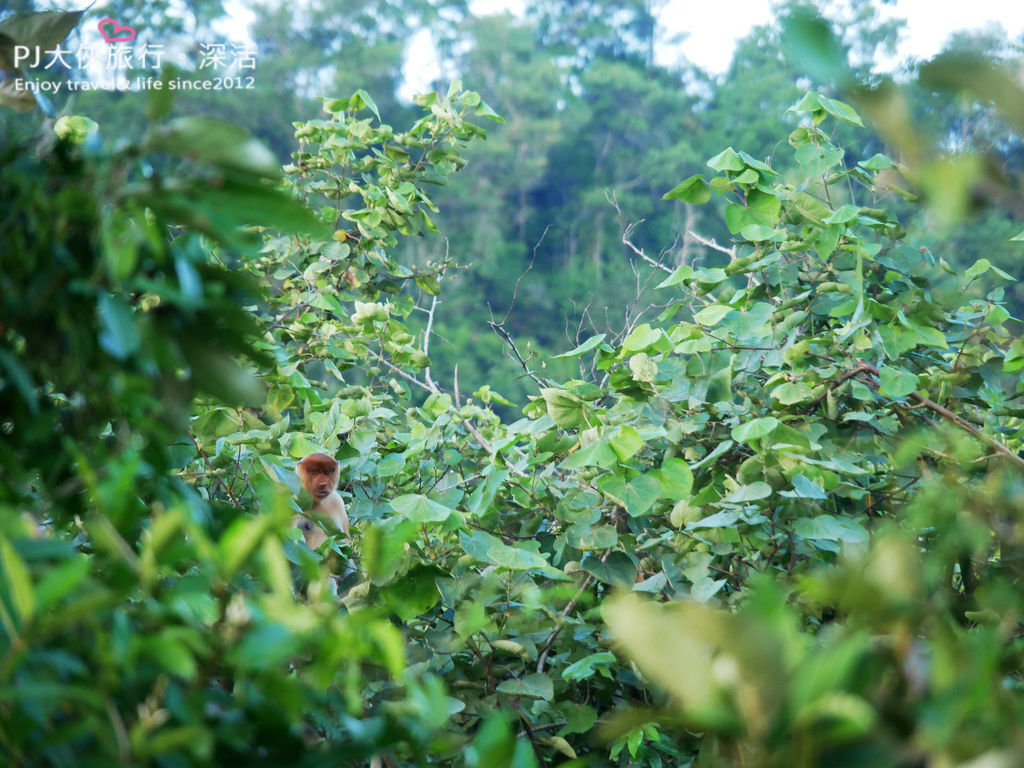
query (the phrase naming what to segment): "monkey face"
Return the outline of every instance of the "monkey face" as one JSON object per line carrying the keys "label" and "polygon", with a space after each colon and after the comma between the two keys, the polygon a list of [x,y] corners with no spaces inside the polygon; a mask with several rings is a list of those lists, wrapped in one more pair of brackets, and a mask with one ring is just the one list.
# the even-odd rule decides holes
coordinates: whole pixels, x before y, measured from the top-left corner
{"label": "monkey face", "polygon": [[322,499],[329,495],[333,490],[333,477],[332,473],[325,472],[318,472],[314,470],[310,472],[310,494],[317,498]]}
{"label": "monkey face", "polygon": [[338,462],[325,454],[315,453],[309,455],[299,462],[296,469],[305,488],[315,499],[322,500],[326,498],[337,489],[340,470]]}

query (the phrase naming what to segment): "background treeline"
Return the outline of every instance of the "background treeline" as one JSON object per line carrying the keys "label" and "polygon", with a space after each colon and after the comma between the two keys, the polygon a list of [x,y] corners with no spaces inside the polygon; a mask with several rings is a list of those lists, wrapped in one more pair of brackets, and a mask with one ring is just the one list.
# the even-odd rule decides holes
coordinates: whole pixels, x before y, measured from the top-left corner
{"label": "background treeline", "polygon": [[[656,5],[644,0],[528,0],[523,19],[507,14],[476,16],[463,0],[320,0],[297,8],[287,2],[253,4],[249,32],[257,54],[253,89],[187,93],[176,100],[175,113],[220,116],[246,126],[285,162],[296,147],[293,123],[321,113],[321,94],[348,94],[361,87],[374,96],[384,121],[397,126],[409,122],[417,111],[403,93],[409,40],[427,30],[437,52],[443,90],[456,77],[479,91],[506,121],[492,130],[489,141],[469,152],[470,169],[457,185],[437,190],[442,239],[405,240],[396,256],[405,263],[422,264],[448,254],[456,263],[473,266],[451,279],[433,329],[444,340],[430,350],[435,371],[450,381],[456,362],[460,384],[470,391],[486,381],[504,381],[503,395],[522,405],[527,391],[518,362],[500,354],[505,343],[487,327],[515,305],[505,326],[526,358],[535,349],[559,353],[590,333],[621,331],[623,313],[650,302],[634,252],[622,244],[624,226],[637,223],[630,240],[641,250],[674,264],[715,264],[722,260],[688,233],[725,243],[729,236],[719,216],[660,200],[680,179],[702,171],[706,159],[730,144],[766,161],[779,156],[780,140],[798,121],[785,111],[809,88],[829,91],[831,82],[815,82],[788,57],[778,21],[753,28],[738,44],[728,71],[715,76],[681,57],[667,66],[656,62],[655,50],[668,45],[656,23]],[[1011,172],[1024,164],[1020,139],[987,103],[941,98],[920,86],[907,90],[911,120],[943,149],[988,155]],[[134,46],[155,42],[199,60],[199,44],[243,39],[222,0],[189,3],[185,14],[170,2],[108,2],[104,12],[140,30]],[[903,21],[884,19],[880,3],[825,4],[861,82],[877,85],[888,78],[917,82],[921,61],[903,61],[892,74],[881,74],[879,62],[893,61]],[[947,222],[919,215],[907,222],[911,240],[946,252],[957,268],[984,256],[1012,272],[1018,247],[1005,242],[1020,228],[1002,212],[949,229],[963,211],[950,210]],[[139,94],[101,92],[76,95],[70,109],[105,124],[142,128],[144,117]],[[999,27],[960,34],[948,41],[943,56],[968,51],[1008,59],[1016,50]],[[883,148],[881,140],[869,137],[846,142],[848,160],[866,159]],[[42,3],[17,0],[10,11],[42,10]],[[800,6],[781,3],[779,17]]]}

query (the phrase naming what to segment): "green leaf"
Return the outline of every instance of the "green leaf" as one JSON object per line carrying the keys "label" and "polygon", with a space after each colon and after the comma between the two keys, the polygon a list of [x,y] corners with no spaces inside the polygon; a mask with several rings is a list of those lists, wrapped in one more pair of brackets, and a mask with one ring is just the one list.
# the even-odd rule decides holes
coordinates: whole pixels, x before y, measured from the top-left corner
{"label": "green leaf", "polygon": [[488,555],[489,550],[496,544],[502,544],[501,540],[494,536],[483,531],[475,530],[471,535],[464,530],[460,530],[459,535],[460,543],[464,551],[471,556],[482,563],[486,563],[490,562]]}
{"label": "green leaf", "polygon": [[482,102],[475,108],[474,113],[476,116],[485,117],[497,123],[503,123],[506,121],[485,102]]}
{"label": "green leaf", "polygon": [[973,279],[979,276],[989,270],[991,266],[989,260],[985,258],[980,258],[973,265],[966,270],[964,274],[967,279]]}
{"label": "green leaf", "polygon": [[757,159],[743,151],[739,151],[738,155],[747,166],[754,169],[760,174],[774,177],[778,175],[768,164]]}
{"label": "green leaf", "polygon": [[218,543],[218,548],[222,562],[222,567],[225,577],[230,578],[246,563],[267,531],[271,518],[265,515],[254,518],[237,518],[230,524]]}
{"label": "green leaf", "polygon": [[807,92],[799,99],[797,103],[788,108],[786,112],[805,113],[812,113],[823,111],[818,96],[815,92]]}
{"label": "green leaf", "polygon": [[636,580],[636,567],[632,560],[626,553],[616,550],[612,550],[602,563],[601,556],[593,552],[587,552],[581,561],[581,567],[600,581],[604,583],[629,589]]}
{"label": "green leaf", "polygon": [[827,498],[827,495],[823,489],[804,475],[799,474],[792,477],[792,483],[793,491],[783,491],[779,494],[784,497],[789,497],[821,500]]}
{"label": "green leaf", "polygon": [[824,514],[809,518],[800,518],[794,524],[793,529],[796,534],[807,539],[818,539],[832,541],[840,541],[850,543],[866,543],[868,539],[868,534],[859,521]]}
{"label": "green leaf", "polygon": [[862,120],[856,111],[850,105],[838,100],[825,97],[819,95],[819,102],[824,110],[836,118],[860,127],[864,127]]}
{"label": "green leaf", "polygon": [[877,153],[864,162],[857,163],[862,167],[868,170],[878,171],[896,167],[896,163],[886,155]]}
{"label": "green leaf", "polygon": [[774,228],[769,226],[757,224],[745,226],[740,232],[741,237],[752,242],[761,242],[770,240],[774,236],[775,232]]}
{"label": "green leaf", "polygon": [[150,88],[147,98],[146,117],[150,123],[156,123],[165,119],[173,106],[175,93],[170,84],[179,78],[179,70],[171,64],[165,62],[160,70],[159,82],[161,87]]}
{"label": "green leaf", "polygon": [[795,153],[795,158],[808,174],[812,176],[819,176],[824,174],[837,164],[842,161],[845,153],[843,149],[825,145],[808,144],[798,148]]}
{"label": "green leaf", "polygon": [[746,166],[742,160],[732,147],[729,147],[707,161],[707,165],[719,172],[724,172],[729,171],[738,172],[743,171]]}
{"label": "green leaf", "polygon": [[281,166],[273,152],[239,126],[212,117],[186,116],[154,128],[146,138],[146,145],[150,149],[206,162],[218,167],[266,178],[277,179],[281,174]]}
{"label": "green leaf", "polygon": [[995,326],[1001,324],[1011,317],[1009,311],[1004,307],[1000,305],[994,305],[985,316],[985,321],[990,325]]}
{"label": "green leaf", "polygon": [[711,191],[702,175],[698,174],[686,179],[664,195],[663,199],[667,200],[678,199],[688,203],[697,205],[705,203],[710,199]]}
{"label": "green leaf", "polygon": [[669,500],[676,501],[689,498],[692,490],[694,479],[692,471],[687,463],[681,459],[675,458],[666,458],[658,474],[661,484],[661,497]]}
{"label": "green leaf", "polygon": [[379,121],[380,115],[378,108],[374,101],[364,89],[357,89],[349,101],[349,106],[353,111],[357,111],[365,107],[370,109]]}
{"label": "green leaf", "polygon": [[441,600],[441,594],[437,586],[437,579],[448,577],[449,573],[437,565],[429,564],[421,564],[413,568],[399,579],[382,590],[383,596],[388,606],[400,619],[407,621],[426,613]]}
{"label": "green leaf", "polygon": [[572,682],[583,680],[592,677],[596,672],[598,667],[606,667],[615,663],[616,657],[611,653],[604,651],[591,654],[582,658],[571,664],[562,671],[561,675],[563,679]]}
{"label": "green leaf", "polygon": [[748,485],[742,485],[722,499],[723,503],[740,504],[760,500],[770,497],[772,493],[772,488],[766,483],[762,481],[757,481]]}
{"label": "green leaf", "polygon": [[107,353],[120,360],[124,360],[138,352],[141,341],[135,322],[135,316],[128,304],[119,296],[108,294],[100,294],[98,301],[98,312],[102,331],[99,338],[100,344]]}
{"label": "green leaf", "polygon": [[[844,47],[833,31],[830,23],[811,8],[798,6],[781,18],[783,50],[792,60],[794,66],[817,82],[836,82],[843,83],[853,78],[849,70]],[[825,100],[818,95],[819,102]]]}
{"label": "green leaf", "polygon": [[57,604],[63,598],[82,583],[88,572],[91,559],[83,553],[76,553],[64,562],[47,570],[39,581],[35,591],[39,610],[44,611]]}
{"label": "green leaf", "polygon": [[584,342],[568,352],[559,355],[555,355],[553,359],[566,359],[580,356],[592,350],[601,344],[607,336],[604,332],[590,337]]}
{"label": "green leaf", "polygon": [[465,600],[457,606],[454,613],[454,631],[461,638],[465,639],[488,626],[491,622],[487,615],[484,604],[477,600]]}
{"label": "green leaf", "polygon": [[614,451],[619,461],[626,462],[644,447],[645,443],[633,426],[625,425],[620,428],[618,433],[609,440],[609,444]]}
{"label": "green leaf", "polygon": [[677,284],[686,280],[693,276],[695,272],[691,266],[685,264],[678,267],[664,280],[655,287],[662,288],[671,286]]}
{"label": "green leaf", "polygon": [[518,547],[509,546],[499,541],[487,549],[487,560],[497,565],[516,570],[544,569],[549,565],[548,561],[537,553]]}
{"label": "green leaf", "polygon": [[686,526],[686,530],[693,530],[705,528],[732,527],[739,518],[739,512],[732,510],[724,510],[712,515],[690,523]]}
{"label": "green leaf", "polygon": [[558,427],[567,428],[590,427],[593,416],[591,411],[580,398],[562,389],[554,388],[544,388],[539,391],[546,404],[548,414]]}
{"label": "green leaf", "polygon": [[705,603],[718,592],[727,583],[727,579],[720,579],[714,580],[706,578],[697,581],[693,584],[690,590],[690,597],[698,603]]}
{"label": "green leaf", "polygon": [[662,493],[662,486],[656,472],[651,472],[646,474],[635,477],[628,482],[616,475],[608,475],[598,480],[598,488],[621,504],[634,517],[646,515]]}
{"label": "green leaf", "polygon": [[738,339],[748,340],[769,337],[772,332],[770,321],[773,311],[772,305],[767,302],[755,302],[754,304],[741,311],[726,316],[723,326],[733,331]]}
{"label": "green leaf", "polygon": [[[35,611],[36,605],[36,598],[28,568],[22,558],[7,538],[0,537],[0,562],[5,582],[15,609],[22,621],[27,621],[31,619]],[[7,638],[9,643],[13,638]]]}
{"label": "green leaf", "polygon": [[172,194],[153,188],[137,196],[140,203],[157,211],[170,221],[185,224],[210,237],[234,245],[244,245],[245,241],[237,230],[244,225],[255,225],[296,233],[309,233],[318,237],[329,237],[330,228],[314,212],[297,200],[284,193],[265,185],[254,177],[248,179],[236,176],[215,187],[206,184],[194,186],[184,192]]}
{"label": "green leaf", "polygon": [[486,481],[475,488],[466,506],[468,514],[472,516],[479,516],[489,510],[501,486],[509,476],[510,471],[498,469],[494,464],[484,470]]}
{"label": "green leaf", "polygon": [[735,203],[731,203],[726,207],[725,214],[725,219],[727,227],[731,233],[735,234],[740,232],[747,227],[759,223],[753,215],[749,208]]}
{"label": "green leaf", "polygon": [[910,394],[917,390],[918,380],[917,375],[904,369],[883,365],[880,369],[880,393],[888,397],[900,398]]}
{"label": "green leaf", "polygon": [[727,315],[735,310],[732,306],[717,304],[712,304],[704,308],[695,314],[693,319],[698,323],[706,327],[712,327],[716,325]]}
{"label": "green leaf", "polygon": [[646,353],[640,352],[631,356],[629,360],[629,366],[633,380],[639,382],[650,383],[654,381],[657,374],[657,365]]}
{"label": "green leaf", "polygon": [[545,673],[533,673],[518,679],[507,680],[499,684],[496,689],[500,693],[513,696],[523,696],[551,701],[554,695],[553,680]]}
{"label": "green leaf", "polygon": [[4,349],[0,347],[0,364],[6,372],[9,382],[13,383],[32,414],[37,414],[39,407],[37,394],[31,377],[24,367],[15,356]]}
{"label": "green leaf", "polygon": [[284,665],[298,653],[300,646],[300,637],[281,624],[274,622],[266,622],[257,625],[233,648],[229,655],[232,662],[245,670],[258,671],[269,670]]}
{"label": "green leaf", "polygon": [[778,400],[782,405],[791,405],[811,400],[813,396],[813,391],[808,385],[802,382],[787,382],[771,390],[771,398]]}
{"label": "green leaf", "polygon": [[422,275],[415,278],[416,285],[429,295],[437,297],[440,293],[440,283],[437,275]]}
{"label": "green leaf", "polygon": [[612,466],[618,461],[618,457],[614,450],[605,441],[598,441],[573,452],[563,461],[562,466],[567,469],[576,469],[587,466],[597,466],[606,468]]}
{"label": "green leaf", "polygon": [[[36,100],[45,98],[41,93],[17,89],[13,77],[0,82],[0,107],[7,107],[19,113],[30,112],[40,102]],[[0,59],[7,58],[13,60],[13,46],[6,46],[0,38]],[[46,107],[40,104],[45,112]],[[54,109],[50,106],[51,111],[55,113]],[[11,53],[5,54],[8,49]]]}
{"label": "green leaf", "polygon": [[15,63],[15,46],[24,46],[42,51],[53,51],[63,42],[79,22],[85,11],[45,11],[41,12],[10,15],[0,23],[0,69],[18,71],[24,66],[24,62]]}
{"label": "green leaf", "polygon": [[443,522],[448,519],[454,510],[435,501],[422,494],[406,494],[392,500],[391,505],[394,511],[414,523]]}
{"label": "green leaf", "polygon": [[712,287],[721,283],[729,277],[723,268],[713,267],[715,268],[701,268],[695,272],[694,276],[695,280],[703,286]]}
{"label": "green leaf", "polygon": [[598,550],[602,551],[613,547],[618,541],[617,531],[611,525],[602,525],[594,527],[583,523],[577,523],[567,529],[567,540],[572,547],[581,550]]}
{"label": "green leaf", "polygon": [[642,323],[632,330],[622,343],[622,349],[623,353],[646,351],[664,338],[664,332],[658,328],[652,328],[648,323]]}
{"label": "green leaf", "polygon": [[826,224],[843,224],[853,220],[859,216],[861,210],[860,206],[844,204],[824,220]]}
{"label": "green leaf", "polygon": [[[734,712],[732,701],[722,690],[721,678],[713,661],[716,646],[725,644],[730,636],[741,637],[745,634],[735,622],[726,623],[718,613],[699,603],[674,602],[666,606],[644,600],[633,594],[625,594],[606,601],[602,613],[618,644],[636,663],[644,675],[672,695],[686,713],[688,723],[700,730],[727,732],[738,727],[740,722]],[[737,676],[746,683],[748,671],[736,661]]]}
{"label": "green leaf", "polygon": [[715,460],[721,455],[727,452],[735,443],[731,440],[725,440],[718,444],[711,452],[695,463],[690,465],[691,470],[696,470]]}
{"label": "green leaf", "polygon": [[735,427],[731,430],[731,435],[734,440],[749,443],[771,434],[780,424],[779,420],[774,417],[767,416],[755,419],[741,424]]}
{"label": "green leaf", "polygon": [[149,657],[169,673],[187,680],[194,678],[198,670],[198,666],[195,657],[184,642],[169,631],[165,631],[161,633],[141,638],[141,648]]}
{"label": "green leaf", "polygon": [[738,184],[751,185],[757,183],[760,177],[758,173],[752,169],[747,168],[732,180],[734,183]]}

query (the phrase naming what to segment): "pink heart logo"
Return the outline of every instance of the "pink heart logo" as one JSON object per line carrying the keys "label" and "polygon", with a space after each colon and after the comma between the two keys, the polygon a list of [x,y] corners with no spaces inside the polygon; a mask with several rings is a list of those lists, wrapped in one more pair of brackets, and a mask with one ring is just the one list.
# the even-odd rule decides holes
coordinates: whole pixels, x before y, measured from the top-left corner
{"label": "pink heart logo", "polygon": [[[128,42],[134,39],[136,35],[136,31],[133,27],[126,25],[121,25],[113,18],[107,17],[98,22],[97,26],[106,43],[124,42]],[[107,25],[111,27],[110,32],[106,30]]]}

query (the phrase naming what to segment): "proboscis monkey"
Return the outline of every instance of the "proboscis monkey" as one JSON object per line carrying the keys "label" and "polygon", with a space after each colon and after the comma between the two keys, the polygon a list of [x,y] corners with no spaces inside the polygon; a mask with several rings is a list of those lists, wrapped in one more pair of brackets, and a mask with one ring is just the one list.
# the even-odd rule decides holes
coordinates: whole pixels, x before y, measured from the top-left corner
{"label": "proboscis monkey", "polygon": [[[308,455],[297,464],[296,471],[304,488],[313,497],[313,505],[309,511],[293,517],[292,524],[301,530],[307,545],[312,549],[316,549],[327,540],[328,536],[338,531],[348,535],[349,531],[349,520],[344,502],[337,490],[340,476],[340,466],[334,458],[326,454],[317,452]],[[325,532],[333,525],[336,531]]]}

